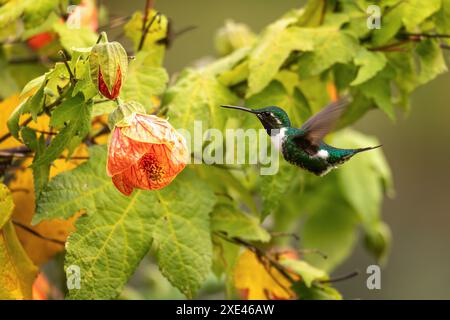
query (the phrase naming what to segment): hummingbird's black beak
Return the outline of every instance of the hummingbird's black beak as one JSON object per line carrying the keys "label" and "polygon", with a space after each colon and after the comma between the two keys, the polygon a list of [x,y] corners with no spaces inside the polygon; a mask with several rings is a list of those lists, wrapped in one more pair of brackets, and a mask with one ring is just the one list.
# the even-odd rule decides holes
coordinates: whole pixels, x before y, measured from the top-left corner
{"label": "hummingbird's black beak", "polygon": [[256,113],[255,110],[248,108],[239,106],[223,105],[220,107],[226,108],[239,110],[251,113]]}

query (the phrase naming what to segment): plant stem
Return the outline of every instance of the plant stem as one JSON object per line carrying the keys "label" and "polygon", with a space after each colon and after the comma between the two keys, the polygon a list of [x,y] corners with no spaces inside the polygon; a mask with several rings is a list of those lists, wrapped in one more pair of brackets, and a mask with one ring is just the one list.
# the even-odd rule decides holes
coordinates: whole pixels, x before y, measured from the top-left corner
{"label": "plant stem", "polygon": [[148,34],[150,29],[157,17],[161,17],[159,12],[155,14],[148,24],[147,25],[148,19],[148,17],[149,13],[153,7],[153,1],[151,0],[147,0],[146,2],[146,6],[144,14],[143,23],[141,33],[141,37],[138,46],[137,51],[141,51],[145,42],[147,35]]}
{"label": "plant stem", "polygon": [[64,51],[62,50],[60,50],[59,53],[62,57],[63,58],[63,62],[69,74],[70,81],[73,85],[76,81],[76,79],[68,63],[68,60],[66,55]]}

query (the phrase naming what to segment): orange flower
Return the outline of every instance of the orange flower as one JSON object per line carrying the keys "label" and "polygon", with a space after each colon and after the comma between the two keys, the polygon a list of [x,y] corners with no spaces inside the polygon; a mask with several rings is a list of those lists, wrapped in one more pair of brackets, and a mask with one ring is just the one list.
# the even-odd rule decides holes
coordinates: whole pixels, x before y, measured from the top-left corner
{"label": "orange flower", "polygon": [[175,130],[168,121],[156,116],[137,113],[133,113],[128,117],[120,122],[113,130],[108,153],[107,171],[117,189],[125,195],[130,195],[134,188],[149,190],[161,189],[169,184],[184,168],[187,162],[188,152],[184,137]]}

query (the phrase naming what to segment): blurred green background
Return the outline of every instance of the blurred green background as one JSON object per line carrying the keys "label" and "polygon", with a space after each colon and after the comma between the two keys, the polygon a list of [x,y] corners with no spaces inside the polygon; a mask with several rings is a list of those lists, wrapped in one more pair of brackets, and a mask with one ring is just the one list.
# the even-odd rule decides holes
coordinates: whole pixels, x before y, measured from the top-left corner
{"label": "blurred green background", "polygon": [[[395,124],[379,111],[369,112],[355,127],[365,133],[376,135],[383,144],[385,153],[393,172],[396,190],[396,197],[385,201],[383,211],[384,220],[390,225],[393,235],[393,246],[388,262],[382,269],[382,290],[368,290],[366,286],[366,267],[374,262],[359,245],[350,258],[332,274],[338,276],[356,270],[361,271],[358,277],[336,284],[346,299],[450,299],[450,211],[449,207],[450,183],[450,74],[445,74],[427,85],[419,88],[412,98],[412,111],[408,116],[401,115]],[[167,53],[166,66],[171,73],[179,71],[205,55],[214,55],[214,34],[227,18],[246,23],[256,32],[291,8],[299,8],[304,2],[297,0],[188,0],[158,0],[155,7],[173,20],[175,31],[194,24],[196,29],[177,38],[172,47]],[[102,2],[108,6],[111,16],[125,16],[144,7],[144,0],[125,1],[113,0]]]}

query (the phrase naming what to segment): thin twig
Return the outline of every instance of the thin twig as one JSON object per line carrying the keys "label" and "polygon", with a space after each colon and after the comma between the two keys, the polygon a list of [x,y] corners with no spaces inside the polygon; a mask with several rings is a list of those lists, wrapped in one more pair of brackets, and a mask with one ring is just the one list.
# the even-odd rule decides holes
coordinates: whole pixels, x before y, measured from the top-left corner
{"label": "thin twig", "polygon": [[[9,132],[0,137],[0,143],[1,143],[11,137],[13,135]],[[24,120],[20,126],[25,126],[31,122],[32,121],[32,117],[30,117],[25,120]]]}
{"label": "thin twig", "polygon": [[76,79],[68,63],[68,60],[66,55],[64,51],[62,50],[60,50],[59,53],[63,59],[63,62],[69,74],[70,80],[73,85],[76,81]]}
{"label": "thin twig", "polygon": [[291,237],[296,241],[300,241],[300,237],[297,234],[289,232],[272,232],[271,235],[273,237]]}
{"label": "thin twig", "polygon": [[391,44],[378,47],[370,48],[367,50],[372,51],[398,51],[403,49],[400,47],[410,42],[409,38],[408,40],[404,40]]}
{"label": "thin twig", "polygon": [[350,279],[359,275],[360,272],[356,270],[346,275],[334,278],[331,278],[327,280],[322,280],[319,282],[323,284],[328,283],[334,283]]}
{"label": "thin twig", "polygon": [[13,224],[21,228],[37,237],[42,239],[43,240],[49,241],[60,245],[65,246],[65,242],[60,240],[47,237],[42,235],[38,232],[31,228],[17,221],[13,220]]}
{"label": "thin twig", "polygon": [[[29,152],[33,152],[31,150],[24,152],[12,152],[0,150],[0,159],[1,157],[8,158],[34,158],[34,155]],[[59,159],[68,160],[87,160],[90,158],[86,156],[73,156],[69,157],[63,156],[61,156],[57,158]]]}
{"label": "thin twig", "polygon": [[47,135],[55,135],[59,134],[57,132],[49,131],[41,130],[30,128],[32,130],[36,132],[37,133],[39,133]]}
{"label": "thin twig", "polygon": [[421,38],[440,38],[438,39],[446,38],[450,38],[450,34],[435,34],[417,33],[404,33],[399,35],[404,35],[408,37],[408,38],[412,37]]}
{"label": "thin twig", "polygon": [[324,259],[328,259],[328,256],[326,254],[321,251],[317,249],[301,249],[299,250],[298,250],[300,254],[316,254],[320,256]]}
{"label": "thin twig", "polygon": [[282,265],[261,249],[242,239],[236,237],[230,238],[225,235],[226,234],[220,233],[216,233],[225,240],[226,240],[233,243],[241,245],[247,248],[253,252],[259,257],[263,257],[289,281],[289,282],[294,283],[297,281],[290,275],[288,270]]}
{"label": "thin twig", "polygon": [[153,7],[153,1],[151,0],[147,0],[146,5],[143,21],[142,29],[141,32],[141,36],[137,50],[137,51],[141,51],[144,45],[147,36],[151,27],[157,18],[160,17],[160,13],[158,12],[153,16],[149,23],[147,23],[148,21],[148,17],[149,13]]}

